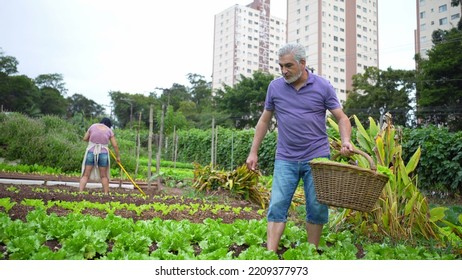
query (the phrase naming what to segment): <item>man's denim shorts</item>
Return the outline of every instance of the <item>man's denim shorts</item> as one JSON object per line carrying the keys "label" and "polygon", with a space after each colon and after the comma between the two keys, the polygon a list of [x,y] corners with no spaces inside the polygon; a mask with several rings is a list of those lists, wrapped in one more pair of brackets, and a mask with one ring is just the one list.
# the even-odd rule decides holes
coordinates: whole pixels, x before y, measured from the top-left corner
{"label": "man's denim shorts", "polygon": [[300,180],[302,180],[303,184],[306,202],[306,221],[313,224],[324,224],[328,222],[328,206],[319,203],[317,199],[311,172],[311,168],[308,161],[298,161],[275,160],[273,179],[270,203],[267,215],[268,222],[286,222],[288,212],[292,199]]}
{"label": "man's denim shorts", "polygon": [[[108,153],[100,153],[98,157],[98,167],[108,167],[109,163],[108,157]],[[95,160],[94,153],[92,152],[88,152],[87,155],[85,162],[85,165],[90,165],[94,166],[95,164]]]}

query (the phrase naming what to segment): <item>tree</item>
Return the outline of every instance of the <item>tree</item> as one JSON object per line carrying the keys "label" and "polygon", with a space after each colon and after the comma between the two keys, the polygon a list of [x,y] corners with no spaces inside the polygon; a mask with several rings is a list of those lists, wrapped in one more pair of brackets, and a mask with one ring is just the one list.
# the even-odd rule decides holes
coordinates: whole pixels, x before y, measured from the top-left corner
{"label": "tree", "polygon": [[191,73],[187,75],[189,81],[191,85],[190,93],[191,99],[196,105],[196,109],[199,114],[205,109],[212,107],[212,94],[211,83],[204,80],[203,76],[196,74],[191,74]]}
{"label": "tree", "polygon": [[40,99],[39,103],[40,109],[42,114],[47,115],[65,116],[67,112],[68,106],[68,100],[63,97],[57,89],[47,87],[40,90]]}
{"label": "tree", "polygon": [[[188,123],[184,115],[180,112],[174,112],[173,107],[172,105],[168,106],[164,117],[164,134],[167,135],[173,133],[175,127],[177,130],[182,129],[187,129],[188,127]],[[157,123],[160,123],[162,110],[158,110],[157,117]]]}
{"label": "tree", "polygon": [[142,94],[135,94],[123,93],[119,91],[112,91],[108,93],[111,98],[111,102],[113,106],[113,112],[115,116],[117,122],[119,126],[123,128],[127,127],[132,127],[137,120],[137,117],[140,112],[142,113],[142,121],[145,126],[149,126],[149,108],[151,104],[156,108],[159,107],[159,102],[153,94],[146,96]]}
{"label": "tree", "polygon": [[31,79],[24,75],[12,76],[18,72],[17,69],[18,62],[16,58],[11,56],[6,56],[0,47],[0,104],[3,110],[20,112],[32,116],[38,116],[40,113],[40,100],[39,91],[35,84]]}
{"label": "tree", "polygon": [[66,95],[67,91],[67,90],[64,83],[62,74],[55,73],[53,74],[42,74],[37,77],[36,76],[35,82],[38,88],[42,89],[47,88],[55,89],[56,90],[62,95]]}
{"label": "tree", "polygon": [[173,106],[174,111],[178,110],[182,101],[189,101],[191,100],[191,96],[187,89],[184,85],[179,85],[181,84],[174,83],[171,88],[166,89],[162,89],[162,93],[159,99],[161,103],[166,105],[167,106]]}
{"label": "tree", "polygon": [[415,57],[418,64],[417,75],[417,116],[422,124],[447,125],[451,131],[462,129],[462,54],[462,30],[455,28],[449,30],[437,30],[432,34],[433,38],[433,47],[428,52],[428,59],[423,59],[418,55]]}
{"label": "tree", "polygon": [[273,75],[258,71],[253,73],[252,77],[245,77],[241,74],[241,81],[232,87],[225,85],[224,89],[218,90],[216,99],[218,110],[224,113],[228,116],[227,119],[233,123],[230,126],[241,129],[255,126],[263,110],[265,98],[269,83],[274,79]]}
{"label": "tree", "polygon": [[39,89],[40,93],[40,100],[39,104],[42,114],[51,115],[65,116],[67,112],[68,102],[64,96],[67,92],[64,81],[63,80],[63,76],[60,74],[54,73],[56,74],[42,74],[36,77],[34,81]]}
{"label": "tree", "polygon": [[105,109],[94,101],[85,97],[85,96],[77,93],[67,98],[68,102],[68,117],[72,117],[79,113],[83,115],[83,117],[90,118],[94,118],[99,117],[104,115]]}
{"label": "tree", "polygon": [[0,47],[0,75],[3,74],[7,76],[9,76],[18,72],[17,69],[18,62],[16,58],[11,56],[5,56],[4,53]]}
{"label": "tree", "polygon": [[410,120],[411,100],[413,99],[410,96],[415,87],[414,82],[415,71],[409,70],[394,70],[389,67],[386,71],[373,67],[368,67],[363,74],[357,74],[353,76],[353,89],[349,93],[346,101],[344,105],[344,110],[347,115],[355,115],[363,122],[367,121],[369,116],[375,119],[379,119],[387,112],[391,112],[395,124],[406,125]]}
{"label": "tree", "polygon": [[32,116],[38,116],[40,113],[40,93],[33,80],[24,75],[16,76],[12,76],[0,75],[0,104],[3,106],[3,110],[20,112]]}

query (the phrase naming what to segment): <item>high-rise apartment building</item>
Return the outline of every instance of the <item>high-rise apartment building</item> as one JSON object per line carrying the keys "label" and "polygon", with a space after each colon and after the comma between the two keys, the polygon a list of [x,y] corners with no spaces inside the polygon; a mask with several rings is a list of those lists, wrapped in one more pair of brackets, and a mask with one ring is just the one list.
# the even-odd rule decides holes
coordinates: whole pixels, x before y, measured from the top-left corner
{"label": "high-rise apartment building", "polygon": [[421,54],[422,58],[427,58],[427,52],[433,47],[432,38],[432,32],[438,29],[445,30],[456,28],[462,13],[462,5],[454,7],[451,6],[451,0],[416,0],[417,20],[417,25],[415,45],[415,52]]}
{"label": "high-rise apartment building", "polygon": [[277,51],[286,41],[286,21],[282,19],[271,16],[270,9],[270,0],[255,0],[247,6],[237,5],[233,6],[214,16],[215,17],[212,88],[215,89],[221,88],[224,83],[231,86],[239,82],[241,75],[250,78],[255,71],[262,71],[276,75],[279,75],[278,58]]}
{"label": "high-rise apartment building", "polygon": [[307,59],[307,65],[316,73],[328,79],[334,87],[340,100],[346,100],[347,91],[352,88],[352,75],[362,73],[369,66],[379,67],[378,32],[378,9],[377,0],[288,0],[287,11],[287,41],[301,43],[306,47]]}

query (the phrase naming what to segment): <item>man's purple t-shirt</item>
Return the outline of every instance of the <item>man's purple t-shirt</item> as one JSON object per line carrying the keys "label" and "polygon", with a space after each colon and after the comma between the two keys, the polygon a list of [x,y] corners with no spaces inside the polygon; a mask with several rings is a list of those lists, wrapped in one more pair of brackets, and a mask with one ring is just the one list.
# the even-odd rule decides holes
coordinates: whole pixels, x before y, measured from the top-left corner
{"label": "man's purple t-shirt", "polygon": [[265,109],[269,111],[274,111],[278,127],[278,137],[276,155],[276,159],[292,161],[301,161],[310,160],[317,157],[328,156],[330,152],[328,137],[326,130],[326,111],[339,108],[341,107],[334,89],[328,80],[312,73],[307,70],[310,75],[305,85],[298,91],[291,85],[286,83],[283,77],[278,78],[272,81],[269,85],[265,102]]}

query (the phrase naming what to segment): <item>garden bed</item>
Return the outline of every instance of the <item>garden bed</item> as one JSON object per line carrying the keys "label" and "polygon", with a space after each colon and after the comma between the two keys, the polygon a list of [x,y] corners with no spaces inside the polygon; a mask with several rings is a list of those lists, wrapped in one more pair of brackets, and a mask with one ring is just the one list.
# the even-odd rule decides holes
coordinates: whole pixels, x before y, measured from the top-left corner
{"label": "garden bed", "polygon": [[[238,197],[233,197],[228,191],[220,190],[204,194],[196,192],[189,188],[153,187],[149,188],[141,184],[144,195],[136,188],[110,188],[110,195],[104,195],[101,189],[90,189],[80,192],[77,187],[62,185],[51,185],[0,184],[0,212],[4,229],[3,242],[0,238],[0,259],[190,259],[372,259],[457,259],[461,256],[440,252],[431,252],[424,247],[390,245],[385,248],[380,244],[359,242],[350,231],[322,235],[321,251],[317,251],[306,243],[306,234],[303,225],[292,222],[288,223],[277,254],[266,250],[266,233],[265,210],[254,204]],[[28,175],[23,174],[21,179],[46,180],[63,180],[63,177]],[[69,181],[77,182],[79,178],[65,178]],[[18,178],[9,173],[9,178]],[[53,230],[58,225],[59,229]]]}
{"label": "garden bed", "polygon": [[[110,195],[104,195],[101,189],[91,189],[87,188],[84,192],[80,193],[76,187],[61,185],[48,186],[26,185],[8,185],[0,184],[0,198],[9,197],[11,201],[16,203],[9,212],[10,218],[24,220],[31,207],[20,203],[25,199],[40,199],[46,204],[50,201],[64,201],[73,202],[86,201],[100,203],[117,202],[121,204],[132,204],[139,205],[157,203],[161,203],[167,207],[179,203],[187,205],[200,203],[203,204],[209,201],[214,204],[225,205],[230,209],[247,209],[247,211],[213,211],[212,207],[203,207],[204,211],[198,211],[193,214],[188,211],[171,211],[163,215],[161,211],[147,210],[140,215],[133,211],[125,210],[117,210],[115,214],[125,218],[131,218],[135,220],[148,220],[158,217],[171,220],[180,220],[187,219],[194,223],[201,223],[205,218],[220,219],[226,223],[231,223],[237,219],[261,219],[263,214],[256,212],[260,209],[255,205],[247,201],[231,197],[223,191],[218,191],[208,194],[205,200],[192,197],[185,197],[184,194],[187,190],[183,189],[164,187],[160,191],[155,184],[151,188],[145,187],[140,187],[147,196],[142,195],[140,191],[136,188],[132,189],[122,188],[110,188]],[[85,213],[96,216],[105,217],[107,212],[96,209],[84,209]],[[59,215],[66,215],[73,210],[67,210],[60,207],[53,207],[48,209],[49,212],[53,212]],[[187,195],[193,196],[192,191]]]}

